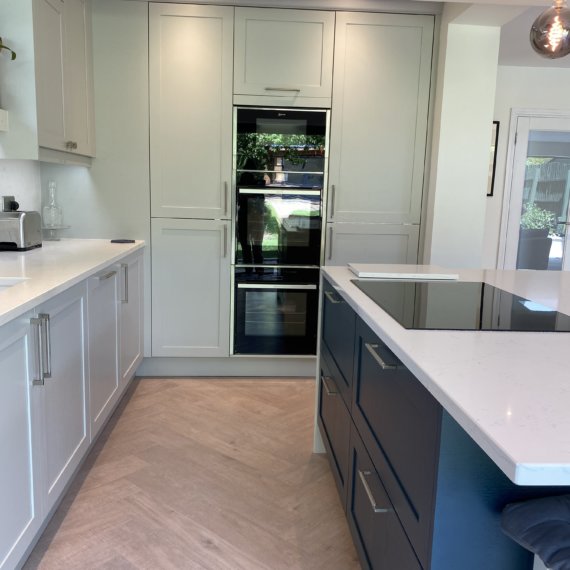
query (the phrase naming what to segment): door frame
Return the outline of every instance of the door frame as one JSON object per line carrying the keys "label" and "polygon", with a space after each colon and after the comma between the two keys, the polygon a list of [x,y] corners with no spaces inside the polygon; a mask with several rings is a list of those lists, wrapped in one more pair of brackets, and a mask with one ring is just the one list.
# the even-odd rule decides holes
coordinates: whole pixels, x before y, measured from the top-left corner
{"label": "door frame", "polygon": [[505,177],[502,208],[501,223],[499,235],[499,248],[498,253],[497,268],[501,269],[505,269],[506,256],[508,243],[507,244],[508,229],[512,191],[512,186],[514,175],[514,164],[516,145],[516,139],[518,119],[522,117],[537,118],[551,118],[566,119],[570,120],[570,110],[554,109],[512,108],[511,111],[507,149]]}

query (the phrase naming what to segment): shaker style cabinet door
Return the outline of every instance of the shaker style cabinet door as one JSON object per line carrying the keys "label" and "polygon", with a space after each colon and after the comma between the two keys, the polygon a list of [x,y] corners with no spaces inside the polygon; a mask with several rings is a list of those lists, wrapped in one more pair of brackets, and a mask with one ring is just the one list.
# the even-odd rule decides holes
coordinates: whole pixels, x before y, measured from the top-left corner
{"label": "shaker style cabinet door", "polygon": [[40,493],[38,486],[38,451],[37,406],[41,388],[32,384],[36,374],[36,347],[33,339],[35,333],[30,325],[31,314],[29,313],[0,327],[0,506],[0,569],[5,570],[14,569],[41,525]]}
{"label": "shaker style cabinet door", "polygon": [[151,228],[152,242],[152,356],[171,356],[176,357],[199,356],[229,356],[230,290],[230,242],[229,221],[207,220],[153,219]]}
{"label": "shaker style cabinet door", "polygon": [[418,224],[420,220],[427,128],[434,18],[430,16],[387,14],[338,13],[336,23],[333,94],[334,108],[331,118],[331,130],[328,199],[328,220],[336,222],[372,222],[399,224],[407,223]]}
{"label": "shaker style cabinet door", "polygon": [[151,216],[159,217],[229,219],[232,158],[232,81],[233,51],[233,7],[200,6],[150,3],[149,8],[150,150],[151,182]]}
{"label": "shaker style cabinet door", "polygon": [[286,99],[288,104],[296,98],[326,98],[330,102],[331,92],[335,12],[281,9],[244,8],[236,8],[235,27],[234,94],[239,95],[250,95],[280,97]]}

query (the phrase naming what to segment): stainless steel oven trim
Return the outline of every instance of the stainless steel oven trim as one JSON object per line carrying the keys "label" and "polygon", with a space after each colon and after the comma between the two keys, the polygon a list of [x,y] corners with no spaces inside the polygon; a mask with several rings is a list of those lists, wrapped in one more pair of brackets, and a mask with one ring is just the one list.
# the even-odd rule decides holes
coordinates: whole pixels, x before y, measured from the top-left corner
{"label": "stainless steel oven trim", "polygon": [[297,195],[320,196],[322,191],[318,190],[294,189],[289,190],[272,188],[273,187],[265,187],[262,189],[240,189],[238,194],[247,195],[280,195],[278,196]]}
{"label": "stainless steel oven trim", "polygon": [[254,283],[238,283],[237,288],[240,289],[256,289],[279,290],[317,290],[318,286],[315,284],[288,284]]}

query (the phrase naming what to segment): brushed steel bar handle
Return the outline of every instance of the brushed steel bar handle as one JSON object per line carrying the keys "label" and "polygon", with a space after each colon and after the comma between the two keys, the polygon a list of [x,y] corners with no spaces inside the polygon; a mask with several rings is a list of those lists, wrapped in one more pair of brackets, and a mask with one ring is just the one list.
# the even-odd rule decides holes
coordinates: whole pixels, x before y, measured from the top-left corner
{"label": "brushed steel bar handle", "polygon": [[336,192],[336,185],[332,184],[331,187],[330,209],[330,218],[333,219],[334,217],[335,204]]}
{"label": "brushed steel bar handle", "polygon": [[366,493],[368,497],[369,501],[374,513],[387,513],[392,512],[392,508],[379,507],[374,496],[366,478],[372,474],[370,471],[366,471],[358,470],[359,477]]}
{"label": "brushed steel bar handle", "polygon": [[299,93],[301,90],[300,88],[290,87],[282,86],[284,87],[265,87],[266,92],[267,91],[288,92],[295,92]]}
{"label": "brushed steel bar handle", "polygon": [[332,259],[333,251],[333,228],[331,227],[329,227],[329,241],[328,239],[329,245],[329,251],[327,259],[330,260]]}
{"label": "brushed steel bar handle", "polygon": [[79,147],[78,146],[77,142],[73,141],[66,141],[65,146],[67,150],[75,150]]}
{"label": "brushed steel bar handle", "polygon": [[227,224],[223,224],[223,258],[226,258],[228,253],[227,240],[228,237]]}
{"label": "brushed steel bar handle", "polygon": [[384,370],[393,370],[398,369],[396,365],[387,364],[379,355],[376,351],[378,344],[365,343],[365,346],[369,352],[380,366]]}
{"label": "brushed steel bar handle", "polygon": [[329,376],[321,375],[321,380],[325,389],[327,396],[335,396],[338,394],[338,390],[336,388],[336,384],[334,389],[331,388],[329,382],[332,382],[334,385],[334,380],[330,377]]}
{"label": "brushed steel bar handle", "polygon": [[43,342],[45,351],[45,368],[43,372],[44,378],[52,378],[51,359],[51,336],[50,315],[45,313],[37,315],[41,322],[40,326],[44,332]]}
{"label": "brushed steel bar handle", "polygon": [[299,195],[304,196],[320,196],[321,192],[318,190],[308,190],[300,189],[288,190],[278,189],[270,187],[266,187],[263,189],[239,189],[238,191],[240,195],[270,195],[291,196],[295,196]]}
{"label": "brushed steel bar handle", "polygon": [[330,291],[325,291],[324,293],[328,300],[333,304],[341,304],[342,302],[342,300],[340,300],[334,297],[334,294]]}
{"label": "brushed steel bar handle", "polygon": [[116,270],[112,270],[104,274],[105,275],[98,276],[99,281],[103,281],[108,279],[117,274],[117,272]]}
{"label": "brushed steel bar handle", "polygon": [[224,189],[224,214],[228,216],[228,207],[229,199],[228,201],[229,196],[228,189],[228,182],[224,181],[223,185]]}
{"label": "brushed steel bar handle", "polygon": [[128,264],[124,263],[120,265],[123,271],[123,295],[121,299],[121,303],[126,304],[128,303],[128,291],[129,283],[128,278],[129,280],[128,273]]}
{"label": "brushed steel bar handle", "polygon": [[237,288],[240,289],[258,289],[281,290],[316,290],[318,286],[310,284],[305,285],[297,284],[292,284],[288,285],[284,284],[269,284],[261,283],[257,284],[249,283],[238,283]]}
{"label": "brushed steel bar handle", "polygon": [[39,374],[39,378],[33,378],[32,385],[37,386],[44,386],[44,369],[43,346],[43,320],[40,318],[31,318],[30,322],[32,326],[36,327],[36,337],[37,343],[36,347],[37,349],[36,353],[37,361],[37,369]]}

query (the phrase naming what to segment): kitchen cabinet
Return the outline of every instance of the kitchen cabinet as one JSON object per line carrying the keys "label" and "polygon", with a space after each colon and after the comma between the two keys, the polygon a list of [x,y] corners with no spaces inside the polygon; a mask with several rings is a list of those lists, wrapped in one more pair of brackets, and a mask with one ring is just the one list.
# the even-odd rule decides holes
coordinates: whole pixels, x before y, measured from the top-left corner
{"label": "kitchen cabinet", "polygon": [[233,7],[183,5],[151,3],[149,7],[149,37],[151,217],[229,219],[231,211],[230,192],[232,164],[232,101]]}
{"label": "kitchen cabinet", "polygon": [[120,263],[121,278],[121,290],[119,310],[120,340],[119,338],[120,354],[119,360],[120,366],[120,382],[123,389],[135,373],[143,357],[144,330],[143,325],[143,294],[144,264],[142,251],[130,256]]}
{"label": "kitchen cabinet", "polygon": [[222,220],[155,219],[151,221],[152,252],[152,356],[229,356],[230,293],[230,239],[229,222]]}
{"label": "kitchen cabinet", "polygon": [[27,313],[0,328],[0,505],[0,568],[8,570],[14,568],[39,529],[41,522],[41,498],[39,487],[40,442],[38,436],[40,432],[37,425],[38,417],[39,393],[32,380],[37,376],[34,335],[38,333],[30,325],[31,313]]}
{"label": "kitchen cabinet", "polygon": [[94,123],[90,5],[88,0],[33,0],[34,31],[38,143],[40,147],[40,159],[58,158],[65,160],[64,155],[43,153],[43,149],[93,157],[95,153],[95,128]]}
{"label": "kitchen cabinet", "polygon": [[417,263],[419,232],[419,225],[412,224],[327,223],[325,265],[345,265],[349,263],[368,263],[413,264]]}
{"label": "kitchen cabinet", "polygon": [[[307,106],[330,107],[333,65],[334,24],[335,12],[319,11],[236,7],[235,15],[234,102],[241,104],[255,104],[253,100],[241,96],[257,96],[257,104],[286,105],[301,104]],[[258,96],[275,99],[266,103]]]}
{"label": "kitchen cabinet", "polygon": [[103,426],[112,411],[119,396],[119,379],[118,356],[119,343],[118,302],[118,266],[112,265],[88,279],[88,323],[89,345],[89,395],[91,430],[91,438],[95,436]]}
{"label": "kitchen cabinet", "polygon": [[[333,97],[334,102],[331,123],[327,216],[329,231],[326,237],[329,254],[326,264],[343,264],[348,261],[402,263],[416,263],[426,152],[434,17],[421,15],[346,13],[339,12],[336,19]],[[339,222],[362,224],[358,230],[355,226],[342,227]],[[353,243],[353,239],[359,242],[358,248]]]}

